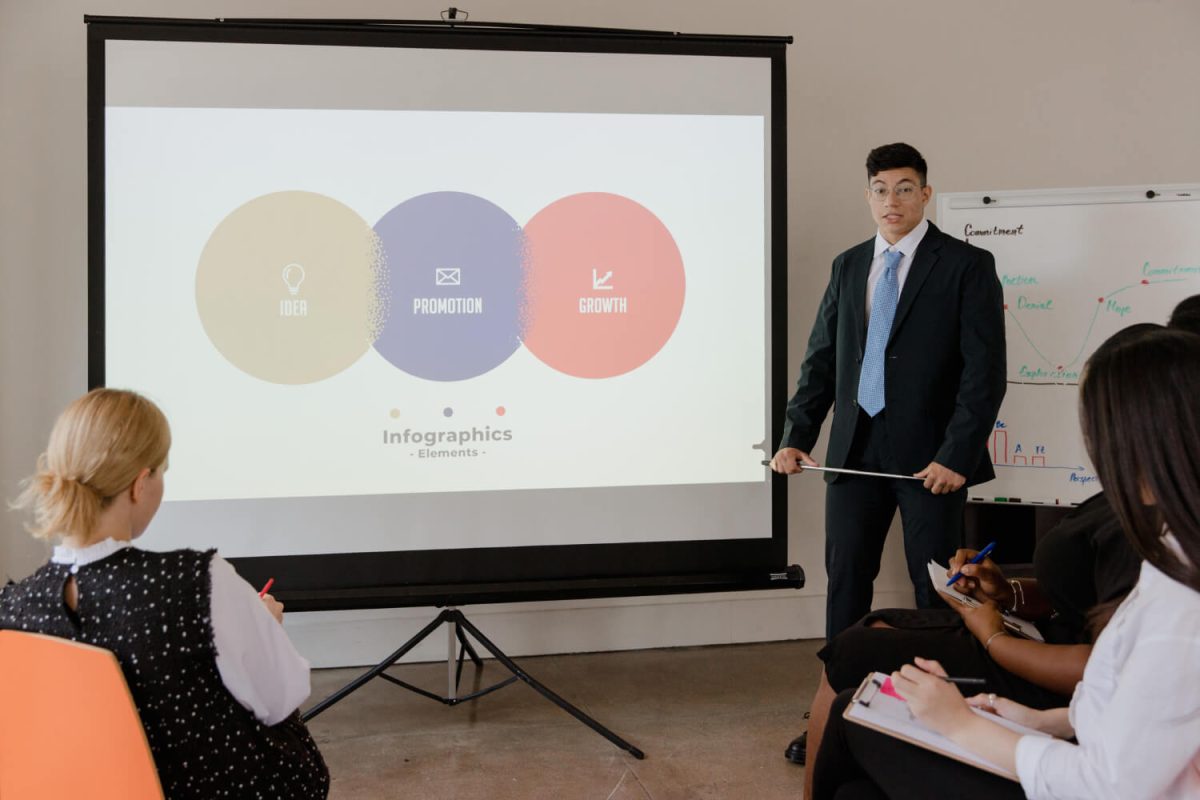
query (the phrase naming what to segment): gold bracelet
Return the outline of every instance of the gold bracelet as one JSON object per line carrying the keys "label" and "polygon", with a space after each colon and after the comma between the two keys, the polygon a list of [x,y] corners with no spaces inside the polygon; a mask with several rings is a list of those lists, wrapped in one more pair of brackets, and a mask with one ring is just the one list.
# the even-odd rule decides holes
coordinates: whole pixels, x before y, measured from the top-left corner
{"label": "gold bracelet", "polygon": [[990,653],[990,646],[994,639],[999,636],[1007,635],[1007,631],[1003,630],[995,632],[988,637],[984,644],[985,652]]}

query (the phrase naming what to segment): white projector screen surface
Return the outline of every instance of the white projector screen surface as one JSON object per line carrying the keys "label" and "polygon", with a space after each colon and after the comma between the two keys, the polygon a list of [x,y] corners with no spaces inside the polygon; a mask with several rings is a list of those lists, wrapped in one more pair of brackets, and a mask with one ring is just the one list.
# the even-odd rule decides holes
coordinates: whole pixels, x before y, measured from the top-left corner
{"label": "white projector screen surface", "polygon": [[231,557],[492,547],[771,538],[771,493],[760,459],[771,446],[768,379],[770,61],[755,58],[114,40],[105,48],[105,197],[104,382],[145,392],[168,413],[174,438],[164,504],[148,544],[155,547],[215,546]]}

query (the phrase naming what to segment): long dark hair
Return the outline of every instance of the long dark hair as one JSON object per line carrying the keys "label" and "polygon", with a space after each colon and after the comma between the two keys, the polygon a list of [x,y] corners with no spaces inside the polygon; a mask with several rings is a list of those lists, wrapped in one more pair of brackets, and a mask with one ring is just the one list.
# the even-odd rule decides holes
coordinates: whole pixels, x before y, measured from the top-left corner
{"label": "long dark hair", "polygon": [[[1172,578],[1200,592],[1200,335],[1144,323],[1125,329],[1102,344],[1088,361],[1080,389],[1080,417],[1088,452],[1109,499],[1135,549],[1144,559]],[[1172,532],[1190,564],[1179,559],[1163,541],[1164,527]]]}

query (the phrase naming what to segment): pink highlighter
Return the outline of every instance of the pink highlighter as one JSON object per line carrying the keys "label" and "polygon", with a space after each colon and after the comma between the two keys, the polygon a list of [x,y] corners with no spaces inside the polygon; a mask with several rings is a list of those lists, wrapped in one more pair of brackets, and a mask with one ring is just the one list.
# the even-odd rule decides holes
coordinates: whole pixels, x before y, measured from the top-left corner
{"label": "pink highlighter", "polygon": [[893,686],[892,680],[890,676],[885,679],[880,688],[880,690],[883,694],[891,696],[906,702],[906,700]]}

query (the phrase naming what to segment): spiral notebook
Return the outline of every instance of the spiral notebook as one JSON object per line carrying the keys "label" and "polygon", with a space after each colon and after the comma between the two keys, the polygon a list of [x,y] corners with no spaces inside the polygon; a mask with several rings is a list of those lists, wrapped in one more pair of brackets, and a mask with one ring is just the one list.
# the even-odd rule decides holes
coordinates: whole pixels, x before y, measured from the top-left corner
{"label": "spiral notebook", "polygon": [[[1014,781],[1020,780],[1016,774],[978,756],[929,728],[911,715],[906,701],[893,691],[884,689],[891,686],[889,676],[876,672],[864,679],[844,713],[844,718],[915,745]],[[995,723],[1022,735],[1050,736],[1044,733],[972,707],[973,712]]]}

